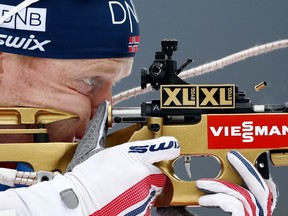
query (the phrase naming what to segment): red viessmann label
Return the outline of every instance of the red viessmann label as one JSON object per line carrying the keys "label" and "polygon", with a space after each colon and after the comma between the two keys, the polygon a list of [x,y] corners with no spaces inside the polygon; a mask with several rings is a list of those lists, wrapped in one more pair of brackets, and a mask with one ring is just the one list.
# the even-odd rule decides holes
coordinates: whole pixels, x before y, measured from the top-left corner
{"label": "red viessmann label", "polygon": [[208,149],[225,149],[258,148],[275,148],[288,146],[288,114],[244,114],[240,115],[207,115],[208,129]]}

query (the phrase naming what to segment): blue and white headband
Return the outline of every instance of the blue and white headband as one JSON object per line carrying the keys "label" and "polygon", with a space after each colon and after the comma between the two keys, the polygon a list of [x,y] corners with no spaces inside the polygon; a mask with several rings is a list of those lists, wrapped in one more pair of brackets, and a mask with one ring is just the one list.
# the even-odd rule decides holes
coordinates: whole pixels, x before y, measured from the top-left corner
{"label": "blue and white headband", "polygon": [[0,7],[0,52],[5,52],[23,55],[49,58],[72,59],[85,59],[104,58],[127,57],[133,57],[138,50],[139,39],[139,22],[132,0],[116,0],[114,1],[102,0],[12,0],[1,0]]}

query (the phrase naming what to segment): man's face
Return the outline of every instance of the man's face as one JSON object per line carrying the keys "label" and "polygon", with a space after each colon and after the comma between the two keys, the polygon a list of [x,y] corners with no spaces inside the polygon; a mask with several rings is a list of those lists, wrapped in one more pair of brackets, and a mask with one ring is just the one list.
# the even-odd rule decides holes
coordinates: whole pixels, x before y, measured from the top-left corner
{"label": "man's face", "polygon": [[72,141],[74,137],[79,138],[83,136],[86,126],[95,113],[99,105],[105,100],[111,100],[111,89],[114,83],[129,75],[132,66],[133,58],[96,59],[66,60],[25,57],[12,54],[0,53],[0,87],[1,91],[0,106],[19,106],[34,107],[53,108],[74,113],[78,115],[79,119],[70,120],[58,122],[47,126],[50,136],[50,141]]}

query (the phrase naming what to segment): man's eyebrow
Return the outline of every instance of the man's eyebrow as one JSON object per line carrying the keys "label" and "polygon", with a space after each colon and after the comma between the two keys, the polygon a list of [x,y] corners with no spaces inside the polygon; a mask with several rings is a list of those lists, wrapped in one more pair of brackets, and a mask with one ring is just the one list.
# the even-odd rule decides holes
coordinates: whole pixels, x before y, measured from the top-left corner
{"label": "man's eyebrow", "polygon": [[109,58],[109,60],[117,62],[124,62],[129,60],[126,58]]}
{"label": "man's eyebrow", "polygon": [[112,60],[110,61],[117,63],[121,63],[125,61],[117,60]]}

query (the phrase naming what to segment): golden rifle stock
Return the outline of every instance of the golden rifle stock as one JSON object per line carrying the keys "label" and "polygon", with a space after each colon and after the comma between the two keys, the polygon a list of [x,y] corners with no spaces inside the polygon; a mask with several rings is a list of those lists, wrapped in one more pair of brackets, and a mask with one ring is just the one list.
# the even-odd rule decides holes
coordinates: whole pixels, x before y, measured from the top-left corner
{"label": "golden rifle stock", "polygon": [[[178,123],[165,124],[162,117],[148,117],[146,123],[136,123],[112,133],[107,138],[107,146],[113,146],[127,142],[156,138],[162,136],[174,136],[180,142],[181,152],[181,156],[187,155],[196,156],[212,156],[218,158],[221,166],[220,172],[216,179],[228,181],[239,185],[243,182],[238,175],[233,169],[226,158],[226,154],[231,149],[209,149],[207,143],[208,137],[207,124],[207,118],[214,115],[212,114],[201,114],[201,120],[196,123]],[[199,197],[204,193],[196,188],[195,181],[185,181],[178,178],[174,171],[174,164],[177,159],[170,161],[163,161],[157,164],[156,164],[164,173],[169,178],[162,192],[158,197],[154,205],[160,207],[169,206],[197,206]],[[288,160],[287,147],[277,148],[277,152],[273,152],[273,148],[240,148],[242,149],[232,148],[240,152],[251,162],[255,164],[258,157],[264,152],[270,152],[270,160],[274,166],[288,166]],[[108,120],[111,127],[112,124],[112,109],[110,106],[108,114]],[[155,124],[160,126],[158,131],[150,130],[148,126]],[[275,115],[280,115],[288,117],[288,114],[279,113]],[[225,114],[217,116],[226,116]],[[258,114],[250,114],[254,116]]]}
{"label": "golden rifle stock", "polygon": [[[54,171],[56,170],[64,172],[68,164],[71,160],[75,150],[76,143],[70,142],[39,142],[35,143],[0,143],[0,162],[24,162],[30,164],[35,171],[43,170],[44,171]],[[35,134],[33,135],[42,134],[47,134],[48,132],[46,128],[41,126],[38,128],[34,126],[30,127],[32,125],[44,125],[67,119],[79,118],[74,114],[54,109],[35,108],[13,107],[0,107],[0,136],[4,136],[8,134]],[[26,125],[26,128],[12,129],[10,125]]]}
{"label": "golden rifle stock", "polygon": [[[253,105],[249,98],[245,98],[245,92],[241,91],[235,84],[206,84],[194,85],[188,83],[178,76],[193,59],[188,59],[181,67],[177,68],[177,61],[172,58],[173,52],[177,51],[178,40],[161,40],[161,51],[155,52],[155,58],[149,68],[141,68],[141,89],[145,89],[149,83],[153,89],[160,92],[159,97],[154,100],[141,103],[141,107],[134,116],[134,121],[131,114],[132,107],[124,108],[110,108],[108,120],[110,124],[124,122],[135,124],[110,134],[107,139],[108,147],[131,141],[145,140],[163,136],[174,136],[180,143],[180,154],[186,158],[196,156],[213,156],[219,160],[221,168],[216,179],[224,180],[241,185],[242,181],[226,159],[227,152],[232,149],[237,150],[245,156],[251,163],[255,164],[264,178],[268,178],[269,173],[266,155],[270,155],[270,159],[273,165],[280,166],[288,166],[288,104],[278,105]],[[196,188],[195,181],[183,181],[173,172],[176,159],[171,161],[163,161],[157,164],[169,179],[162,192],[157,198],[154,206],[193,206],[198,205],[198,199],[203,193]],[[259,90],[266,86],[266,82],[259,85],[254,89]],[[125,118],[125,111],[130,114]],[[122,109],[122,114],[118,112]]]}
{"label": "golden rifle stock", "polygon": [[[241,184],[241,180],[231,167],[226,159],[226,155],[229,149],[209,149],[207,142],[207,118],[214,114],[203,114],[200,121],[196,123],[164,123],[163,118],[159,117],[148,117],[146,123],[140,122],[119,130],[108,135],[106,145],[109,147],[132,141],[152,139],[162,136],[174,136],[180,142],[181,148],[181,156],[185,155],[198,156],[214,156],[220,161],[221,169],[219,175],[215,178],[229,181],[237,184]],[[72,159],[77,143],[71,142],[41,142],[37,143],[0,143],[0,154],[1,162],[24,162],[29,164],[36,170],[53,171],[58,170],[64,172],[68,164]],[[0,110],[0,136],[4,136],[8,134],[44,134],[48,131],[44,128],[33,128],[27,127],[23,129],[14,129],[2,127],[13,125],[44,125],[55,122],[74,118],[78,117],[73,114],[53,109],[12,107],[8,108],[1,107]],[[193,206],[198,205],[198,199],[203,193],[196,188],[195,181],[185,181],[178,178],[174,171],[174,164],[177,159],[170,161],[163,161],[157,164],[169,179],[166,184],[163,191],[158,197],[154,206]],[[288,160],[287,147],[269,148],[242,149],[233,148],[240,152],[250,161],[254,164],[259,156],[264,152],[269,151],[272,164],[276,166],[288,166]],[[112,107],[108,106],[108,124],[112,126]],[[159,130],[151,130],[148,125],[159,125]],[[276,113],[282,117],[288,117],[288,114],[282,113]]]}

